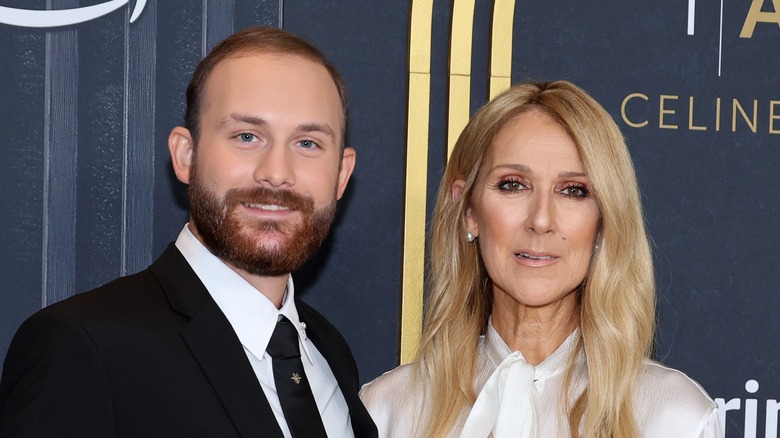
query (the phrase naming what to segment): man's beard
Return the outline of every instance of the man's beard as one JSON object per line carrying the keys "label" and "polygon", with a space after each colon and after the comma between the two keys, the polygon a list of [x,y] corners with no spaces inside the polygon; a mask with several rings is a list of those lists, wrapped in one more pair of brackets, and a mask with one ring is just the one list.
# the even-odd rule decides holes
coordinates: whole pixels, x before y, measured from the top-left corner
{"label": "man's beard", "polygon": [[[317,252],[327,235],[335,214],[335,187],[333,202],[319,210],[315,210],[313,199],[288,190],[274,190],[260,187],[228,190],[221,200],[200,181],[193,165],[189,190],[191,218],[205,246],[215,255],[230,265],[255,275],[277,276],[296,271]],[[297,212],[302,218],[294,223],[258,220],[237,212],[244,204],[260,204],[284,206]]]}

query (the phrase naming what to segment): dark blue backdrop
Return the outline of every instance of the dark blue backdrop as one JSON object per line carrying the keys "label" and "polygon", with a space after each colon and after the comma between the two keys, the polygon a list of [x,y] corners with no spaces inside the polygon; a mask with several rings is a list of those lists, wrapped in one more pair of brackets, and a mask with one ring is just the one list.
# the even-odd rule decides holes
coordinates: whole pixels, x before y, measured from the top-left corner
{"label": "dark blue backdrop", "polygon": [[[148,0],[138,20],[129,22],[134,0],[128,6],[81,24],[39,30],[0,23],[0,227],[0,274],[7,284],[0,298],[0,360],[21,320],[44,305],[145,267],[176,236],[186,219],[184,189],[173,177],[164,141],[171,127],[182,121],[184,88],[195,65],[209,47],[232,32],[254,24],[279,25],[307,37],[320,46],[343,73],[350,91],[349,143],[358,150],[357,168],[324,251],[296,277],[304,298],[321,310],[341,329],[352,346],[364,381],[398,364],[407,102],[410,3],[375,0],[223,1]],[[544,2],[516,2],[512,65],[512,80],[568,78],[590,91],[614,116],[628,140],[638,173],[657,265],[659,332],[656,351],[658,358],[696,378],[727,410],[727,437],[775,435],[780,383],[775,309],[780,308],[778,258],[780,197],[774,187],[780,159],[779,13],[770,0],[742,0],[719,3],[698,1],[614,2],[602,0],[578,3],[553,0]],[[433,2],[428,192],[430,205],[443,168],[446,139],[448,66],[453,0]],[[487,99],[492,2],[477,1],[474,14],[471,101],[472,111]],[[1,0],[0,8],[63,9],[102,3],[72,0]],[[765,11],[750,37],[739,37],[754,2]]]}

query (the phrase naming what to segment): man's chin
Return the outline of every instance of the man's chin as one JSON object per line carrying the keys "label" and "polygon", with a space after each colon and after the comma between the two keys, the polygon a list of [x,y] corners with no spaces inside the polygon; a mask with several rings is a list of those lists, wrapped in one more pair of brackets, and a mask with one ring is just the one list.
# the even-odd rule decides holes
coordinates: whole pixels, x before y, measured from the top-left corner
{"label": "man's chin", "polygon": [[287,268],[286,255],[290,255],[290,248],[287,240],[283,238],[275,239],[264,238],[263,240],[244,241],[233,246],[233,251],[226,255],[225,261],[229,264],[242,269],[248,272],[260,275],[279,275],[274,272],[288,273],[292,270]]}
{"label": "man's chin", "polygon": [[282,250],[289,245],[291,239],[287,234],[279,230],[264,230],[260,231],[256,230],[252,230],[247,232],[242,233],[242,240],[245,242],[251,242],[251,245],[257,248],[257,250],[263,250],[278,251]]}
{"label": "man's chin", "polygon": [[282,240],[265,240],[255,245],[255,252],[262,254],[280,254],[285,252],[288,250],[289,246],[286,241]]}

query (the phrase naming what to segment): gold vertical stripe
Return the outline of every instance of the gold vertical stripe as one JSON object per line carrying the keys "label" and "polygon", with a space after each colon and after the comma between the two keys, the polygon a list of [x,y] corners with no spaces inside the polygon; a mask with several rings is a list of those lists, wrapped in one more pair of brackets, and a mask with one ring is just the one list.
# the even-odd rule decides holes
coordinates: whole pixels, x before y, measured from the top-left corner
{"label": "gold vertical stripe", "polygon": [[447,157],[449,157],[460,133],[467,123],[470,115],[470,89],[473,27],[475,0],[454,0],[451,32],[449,78],[448,126],[447,130]]}
{"label": "gold vertical stripe", "polygon": [[410,26],[409,59],[409,84],[404,217],[404,238],[403,242],[400,359],[402,365],[413,360],[419,345],[422,325],[426,204],[428,139],[430,100],[430,64],[433,0],[412,0]]}
{"label": "gold vertical stripe", "polygon": [[490,81],[489,97],[491,98],[511,87],[511,73],[513,26],[514,20],[515,0],[494,0],[492,27],[491,44]]}
{"label": "gold vertical stripe", "polygon": [[447,153],[447,159],[451,154],[454,146],[461,132],[466,125],[470,115],[470,99],[471,77],[460,75],[450,75],[449,80],[448,124],[447,129],[447,142],[448,146]]}
{"label": "gold vertical stripe", "polygon": [[502,92],[510,88],[511,84],[511,77],[497,77],[491,76],[489,84],[489,98],[491,99]]}
{"label": "gold vertical stripe", "polygon": [[[410,24],[409,63],[410,73],[423,73],[430,74],[431,54],[432,23],[433,7],[433,0],[412,0]],[[429,109],[426,107],[426,115]]]}

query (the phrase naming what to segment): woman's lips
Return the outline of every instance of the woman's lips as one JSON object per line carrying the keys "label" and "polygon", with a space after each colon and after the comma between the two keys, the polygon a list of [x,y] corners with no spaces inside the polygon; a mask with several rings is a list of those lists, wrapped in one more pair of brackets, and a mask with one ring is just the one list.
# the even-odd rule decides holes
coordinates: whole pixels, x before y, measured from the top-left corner
{"label": "woman's lips", "polygon": [[555,254],[531,251],[520,251],[515,253],[515,259],[522,265],[532,267],[543,267],[551,265],[558,261],[559,257]]}

